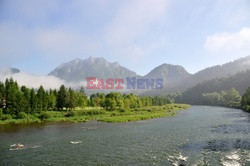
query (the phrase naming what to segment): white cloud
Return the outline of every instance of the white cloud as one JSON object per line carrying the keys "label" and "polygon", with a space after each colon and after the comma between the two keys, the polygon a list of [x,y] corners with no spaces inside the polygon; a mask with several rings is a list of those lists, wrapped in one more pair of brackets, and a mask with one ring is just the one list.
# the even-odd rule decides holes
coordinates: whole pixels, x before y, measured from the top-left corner
{"label": "white cloud", "polygon": [[129,0],[122,4],[122,6],[117,12],[111,24],[107,27],[106,36],[107,43],[111,45],[120,45],[128,43],[131,43],[135,38],[144,33],[145,33],[149,25],[155,21],[161,21],[162,18],[165,14],[167,6],[167,0],[139,0],[133,1]]}
{"label": "white cloud", "polygon": [[24,26],[13,22],[7,22],[0,24],[0,58],[1,56],[0,66],[7,65],[17,62],[24,58],[31,56],[34,57],[40,55],[36,55],[36,52],[40,53],[46,59],[53,62],[58,60],[71,60],[71,59],[87,53],[91,53],[97,51],[100,47],[100,42],[92,40],[82,34],[75,32],[71,29],[65,28],[46,28],[32,29],[28,29]]}
{"label": "white cloud", "polygon": [[[21,60],[26,58],[28,62],[29,58],[39,56],[52,63],[56,61],[66,61],[86,54],[90,55],[100,48],[100,42],[92,39],[90,34],[84,34],[81,21],[85,10],[83,10],[83,1],[65,2],[56,0],[52,1],[48,0],[41,1],[23,0],[25,1],[15,0],[13,1],[7,1],[3,2],[3,13],[9,13],[0,22],[0,66],[7,65],[11,66],[13,64],[17,63]],[[72,4],[76,3],[77,7]],[[103,6],[106,1],[103,1]],[[64,10],[66,6],[67,10]],[[11,14],[10,11],[14,11]]]}
{"label": "white cloud", "polygon": [[[6,65],[11,66],[15,65],[22,60],[31,61],[36,57],[48,63],[55,64],[68,61],[78,57],[83,58],[90,56],[101,56],[105,57],[113,56],[114,60],[120,61],[126,53],[127,60],[132,60],[132,58],[136,60],[147,57],[151,53],[148,48],[159,40],[164,35],[154,34],[155,27],[164,20],[169,0],[142,0],[114,1],[100,0],[86,2],[78,0],[71,2],[63,2],[56,0],[52,2],[48,0],[34,2],[30,0],[15,0],[13,1],[6,1],[3,8],[8,15],[8,17],[0,22],[0,55],[1,57],[0,66]],[[91,25],[87,25],[86,20],[90,22]],[[104,19],[98,21],[104,15]],[[98,28],[93,26],[97,24]],[[86,16],[90,17],[87,20]],[[13,10],[11,14],[8,13]],[[65,6],[67,10],[64,10]]]}
{"label": "white cloud", "polygon": [[16,81],[17,81],[20,86],[22,86],[24,85],[30,88],[33,88],[38,89],[40,86],[41,85],[46,89],[58,89],[61,85],[65,85],[67,87],[71,87],[75,89],[76,89],[82,86],[86,87],[86,81],[70,83],[53,76],[35,75],[23,72],[16,73],[12,75],[8,67],[3,69],[1,69],[0,74],[0,80],[1,82],[5,82],[6,78],[12,78]]}
{"label": "white cloud", "polygon": [[100,49],[100,45],[101,45],[99,41],[94,41],[85,36],[84,34],[80,33],[74,32],[74,30],[65,28],[64,29],[60,28],[56,28],[52,29],[45,29],[35,32],[35,43],[37,48],[42,51],[43,55],[47,57],[50,60],[54,60],[60,58],[60,59],[65,58],[63,59],[71,60],[73,56],[77,56],[86,54],[86,52],[89,53],[94,52]]}
{"label": "white cloud", "polygon": [[228,33],[220,33],[212,35],[207,37],[204,46],[204,48],[210,52],[211,53],[217,54],[222,53],[238,53],[248,55],[250,54],[250,28],[244,28],[239,31],[240,32]]}
{"label": "white cloud", "polygon": [[34,88],[36,89],[40,87],[40,85],[44,85],[42,86],[46,89],[53,88],[51,89],[59,88],[62,84],[66,83],[65,82],[53,76],[37,76],[22,72],[14,74],[7,74],[1,75],[1,77],[0,81],[4,82],[6,79],[11,77],[16,81],[17,81],[20,86],[24,85],[30,88]]}

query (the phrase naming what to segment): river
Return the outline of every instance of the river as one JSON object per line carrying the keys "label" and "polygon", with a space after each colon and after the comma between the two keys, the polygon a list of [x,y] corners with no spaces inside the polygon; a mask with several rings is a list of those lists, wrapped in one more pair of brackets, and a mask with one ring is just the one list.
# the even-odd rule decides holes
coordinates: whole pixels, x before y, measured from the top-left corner
{"label": "river", "polygon": [[[172,117],[153,119],[149,120],[125,123],[105,123],[93,121],[85,123],[56,123],[44,124],[22,125],[10,125],[0,126],[0,165],[4,165],[8,166],[13,165],[171,165],[224,165],[228,166],[233,165],[250,165],[250,114],[237,109],[233,109],[220,107],[202,106],[193,106],[189,109],[184,111],[179,111],[178,115]],[[24,148],[18,150],[12,149],[11,144],[23,143]]]}

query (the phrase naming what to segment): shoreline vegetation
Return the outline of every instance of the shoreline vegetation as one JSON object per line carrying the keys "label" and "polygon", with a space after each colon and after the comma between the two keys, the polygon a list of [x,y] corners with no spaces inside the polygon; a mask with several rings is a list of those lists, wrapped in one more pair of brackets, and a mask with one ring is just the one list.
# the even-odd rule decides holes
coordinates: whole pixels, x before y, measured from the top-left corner
{"label": "shoreline vegetation", "polygon": [[[97,93],[87,96],[83,87],[77,90],[67,88],[63,85],[58,89],[45,90],[42,85],[37,89],[30,89],[24,86],[19,87],[18,83],[11,78],[6,80],[5,83],[0,82],[0,124],[36,123],[47,122],[84,122],[94,120],[105,122],[124,122],[142,120],[172,116],[175,115],[177,110],[183,110],[191,107],[187,104],[175,104],[174,101],[178,103],[185,103],[181,100],[177,99],[182,96],[180,95],[150,96],[140,96],[133,94],[124,94],[117,92],[111,92],[107,94],[101,93]],[[204,94],[208,105],[219,105],[236,108],[240,108],[250,113],[250,86],[242,97],[233,87],[231,90]],[[193,98],[191,94],[189,98]]]}
{"label": "shoreline vegetation", "polygon": [[141,120],[171,116],[175,115],[177,110],[181,110],[189,108],[189,105],[183,104],[174,104],[174,100],[168,96],[138,96],[134,94],[122,94],[118,92],[111,92],[107,94],[101,93],[95,93],[88,97],[86,95],[83,87],[77,90],[67,88],[63,85],[58,89],[45,90],[42,85],[37,89],[30,89],[24,86],[19,87],[18,83],[11,78],[6,80],[5,83],[0,82],[0,124],[36,123],[47,122],[85,122],[91,120],[95,120],[105,122],[124,122]]}
{"label": "shoreline vegetation", "polygon": [[178,110],[184,110],[188,109],[191,105],[183,104],[167,104],[162,106],[149,106],[137,108],[133,108],[125,110],[121,110],[107,111],[101,107],[87,107],[83,109],[81,108],[77,108],[74,110],[52,111],[45,111],[38,113],[30,114],[26,114],[24,118],[20,119],[8,119],[0,121],[0,125],[9,124],[29,124],[36,123],[59,122],[70,122],[74,123],[91,121],[92,120],[96,120],[102,122],[112,123],[127,122],[143,120],[148,120],[148,119],[168,117],[176,115]]}

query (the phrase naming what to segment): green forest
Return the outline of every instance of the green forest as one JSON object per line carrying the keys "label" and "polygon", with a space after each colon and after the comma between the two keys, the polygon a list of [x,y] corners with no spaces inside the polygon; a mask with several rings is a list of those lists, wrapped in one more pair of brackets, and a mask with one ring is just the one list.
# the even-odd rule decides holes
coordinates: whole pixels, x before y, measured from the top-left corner
{"label": "green forest", "polygon": [[198,105],[210,105],[221,106],[237,108],[241,108],[246,110],[246,109],[245,105],[243,108],[244,103],[241,102],[243,97],[246,92],[246,89],[250,86],[249,81],[250,83],[250,72],[248,69],[247,71],[241,72],[234,75],[223,78],[217,78],[201,82],[194,86],[181,93],[174,93],[174,97],[176,101],[186,103]]}
{"label": "green forest", "polygon": [[[134,94],[123,94],[115,92],[112,92],[108,94],[100,93],[93,94],[89,97],[86,96],[83,87],[78,90],[73,90],[62,85],[59,90],[54,89],[46,90],[41,86],[37,89],[30,89],[24,86],[19,87],[18,83],[11,78],[6,80],[5,83],[0,82],[0,118],[3,124],[4,123],[12,122],[10,123],[41,121],[84,121],[94,119],[105,121],[114,121],[116,122],[143,119],[166,116],[169,115],[163,110],[169,109],[169,114],[173,115],[172,110],[186,109],[188,105],[174,104],[172,98],[160,96],[150,97],[143,96],[141,97]],[[117,117],[119,116],[125,116],[123,117]]]}
{"label": "green forest", "polygon": [[[226,107],[237,108],[242,109],[248,112],[250,112],[250,85],[245,92],[240,88],[241,90],[239,91],[237,89],[233,88],[226,89],[227,88],[227,87],[231,87],[233,86],[226,86],[222,89],[225,89],[227,90],[220,90],[222,86],[223,88],[224,82],[222,84],[221,80],[216,80],[215,78],[215,80],[202,83],[199,84],[181,93],[182,92],[171,93],[167,95],[165,95],[171,99],[171,100],[176,102],[179,103],[185,103],[195,105],[202,105],[221,106]],[[236,82],[240,82],[239,80]]]}
{"label": "green forest", "polygon": [[248,70],[247,72],[243,72],[231,77],[211,80],[202,82],[190,88],[183,92],[181,92],[171,93],[167,95],[169,97],[176,102],[183,103],[185,103],[195,105],[204,105],[221,106],[235,108],[239,108],[249,112],[250,98],[249,99],[250,92],[249,87],[249,76],[250,72]]}
{"label": "green forest", "polygon": [[187,109],[189,106],[185,104],[174,104],[174,102],[181,103],[196,104],[222,106],[236,108],[240,108],[246,111],[250,112],[250,86],[242,96],[236,89],[232,88],[231,89],[217,92],[206,92],[201,84],[183,93],[174,93],[163,96],[140,96],[133,94],[122,94],[118,92],[112,92],[107,94],[101,93],[95,93],[88,97],[86,96],[83,86],[78,90],[74,90],[71,88],[66,88],[63,84],[58,90],[54,89],[46,90],[41,86],[37,89],[31,89],[24,86],[20,86],[11,77],[4,82],[0,82],[0,124],[13,123],[41,122],[46,121],[81,121],[96,120],[110,122],[119,122],[139,120],[174,115],[176,110]]}

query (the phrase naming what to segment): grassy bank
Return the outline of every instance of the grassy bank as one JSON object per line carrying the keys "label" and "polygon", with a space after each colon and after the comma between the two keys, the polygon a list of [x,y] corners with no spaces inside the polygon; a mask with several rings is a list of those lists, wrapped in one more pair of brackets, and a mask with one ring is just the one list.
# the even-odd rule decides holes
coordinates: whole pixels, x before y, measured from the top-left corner
{"label": "grassy bank", "polygon": [[129,109],[124,109],[112,111],[107,111],[102,108],[98,107],[89,107],[82,109],[77,109],[69,111],[44,111],[40,113],[28,114],[24,114],[19,117],[13,117],[8,116],[4,118],[2,114],[2,120],[0,120],[0,124],[7,124],[30,123],[53,122],[85,122],[91,120],[95,120],[99,121],[112,123],[117,122],[125,122],[143,120],[155,118],[166,117],[175,115],[178,110],[188,109],[190,105],[182,104],[169,104],[162,106],[152,106],[144,107]]}

